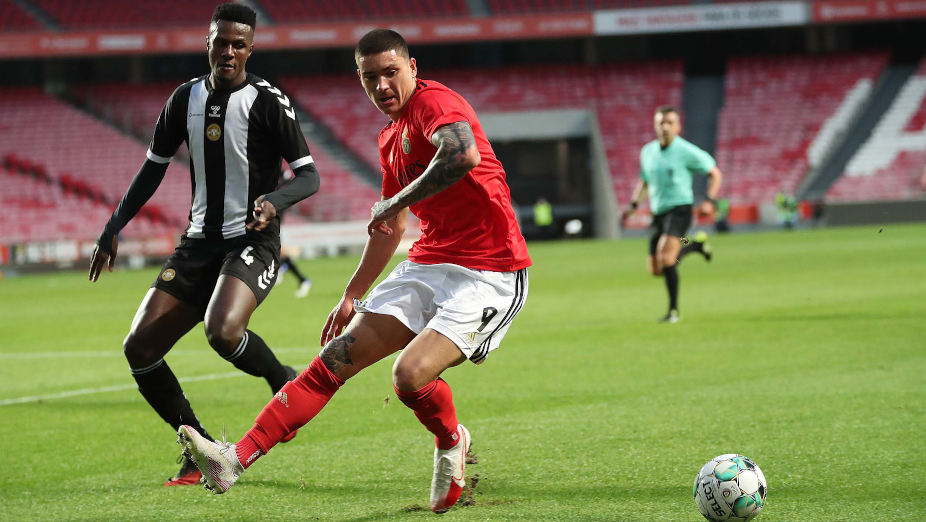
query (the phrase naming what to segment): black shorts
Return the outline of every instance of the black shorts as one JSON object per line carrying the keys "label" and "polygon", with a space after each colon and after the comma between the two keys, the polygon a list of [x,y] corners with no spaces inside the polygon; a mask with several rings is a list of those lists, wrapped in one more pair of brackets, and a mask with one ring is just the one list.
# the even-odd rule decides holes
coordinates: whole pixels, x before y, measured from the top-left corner
{"label": "black shorts", "polygon": [[691,225],[693,217],[691,204],[675,206],[662,213],[653,216],[649,229],[650,233],[649,250],[650,255],[656,255],[659,238],[663,235],[667,235],[681,238],[686,234]]}
{"label": "black shorts", "polygon": [[254,233],[228,239],[194,239],[182,236],[179,245],[167,260],[152,287],[159,289],[200,310],[204,313],[211,298],[219,276],[225,273],[238,278],[252,290],[259,304],[265,299],[274,285],[279,265],[280,246],[279,237]]}

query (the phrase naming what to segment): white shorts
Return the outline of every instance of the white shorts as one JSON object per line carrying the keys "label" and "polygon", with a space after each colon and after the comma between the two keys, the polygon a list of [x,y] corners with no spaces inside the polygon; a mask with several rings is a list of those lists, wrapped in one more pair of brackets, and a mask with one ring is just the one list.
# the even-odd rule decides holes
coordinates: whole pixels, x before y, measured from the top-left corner
{"label": "white shorts", "polygon": [[393,315],[417,335],[426,328],[436,330],[455,343],[468,359],[477,364],[483,362],[489,352],[497,348],[514,318],[522,308],[528,293],[528,280],[527,269],[510,272],[497,272],[471,269],[453,264],[419,264],[407,260],[400,263],[389,276],[373,289],[363,302],[355,301],[355,311]]}

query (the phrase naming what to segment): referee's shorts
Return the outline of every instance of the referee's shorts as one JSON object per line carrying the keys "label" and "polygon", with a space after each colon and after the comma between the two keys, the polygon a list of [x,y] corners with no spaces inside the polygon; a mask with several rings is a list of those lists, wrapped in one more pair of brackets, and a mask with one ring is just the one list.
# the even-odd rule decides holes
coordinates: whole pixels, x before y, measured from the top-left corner
{"label": "referee's shorts", "polygon": [[691,203],[674,207],[662,213],[652,216],[652,221],[649,227],[650,236],[649,245],[649,255],[656,255],[659,238],[663,235],[667,235],[680,238],[686,234],[692,223],[693,216]]}

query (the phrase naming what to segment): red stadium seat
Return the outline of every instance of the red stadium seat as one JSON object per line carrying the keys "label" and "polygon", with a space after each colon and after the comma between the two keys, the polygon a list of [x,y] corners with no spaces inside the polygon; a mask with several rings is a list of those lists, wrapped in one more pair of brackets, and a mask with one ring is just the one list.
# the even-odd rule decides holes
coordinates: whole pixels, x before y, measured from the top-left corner
{"label": "red stadium seat", "polygon": [[4,32],[25,31],[37,31],[45,29],[43,25],[20,7],[14,0],[0,0],[0,31]]}
{"label": "red stadium seat", "polygon": [[777,56],[733,58],[729,61],[725,81],[725,103],[719,115],[716,154],[719,166],[726,173],[723,192],[735,203],[771,203],[779,190],[794,191],[801,179],[809,171],[808,148],[826,120],[832,117],[848,92],[863,78],[874,80],[887,62],[887,55],[883,53],[822,56]]}
{"label": "red stadium seat", "polygon": [[[854,163],[850,162],[846,172],[827,192],[826,199],[833,201],[890,200],[920,198],[926,195],[926,178],[926,139],[922,138],[926,130],[926,97],[923,93],[923,87],[926,82],[926,59],[922,59],[918,69],[908,83],[913,89],[900,91],[883,119],[896,118],[903,133],[913,138],[916,144],[908,150],[901,150],[890,163],[871,172],[852,171]],[[868,151],[882,157],[890,157],[894,150],[879,150]],[[859,151],[865,150],[869,144],[867,142]],[[868,139],[873,140],[877,137],[873,135]],[[879,146],[877,142],[871,145]]]}

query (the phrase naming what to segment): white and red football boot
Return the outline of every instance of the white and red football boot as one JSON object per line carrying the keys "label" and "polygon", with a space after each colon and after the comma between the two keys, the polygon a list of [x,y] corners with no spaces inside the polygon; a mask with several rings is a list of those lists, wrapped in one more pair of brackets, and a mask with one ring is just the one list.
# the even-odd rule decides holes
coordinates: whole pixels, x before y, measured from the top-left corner
{"label": "white and red football boot", "polygon": [[430,502],[432,511],[436,513],[443,513],[450,509],[458,500],[465,485],[465,472],[466,456],[471,446],[470,434],[466,428],[460,424],[457,430],[459,437],[456,445],[447,450],[435,449],[434,458],[434,472],[431,485]]}
{"label": "white and red football boot", "polygon": [[178,443],[182,446],[184,454],[195,462],[201,472],[205,488],[216,494],[222,494],[232,487],[244,470],[237,457],[234,444],[209,441],[190,426],[182,425],[178,430]]}

